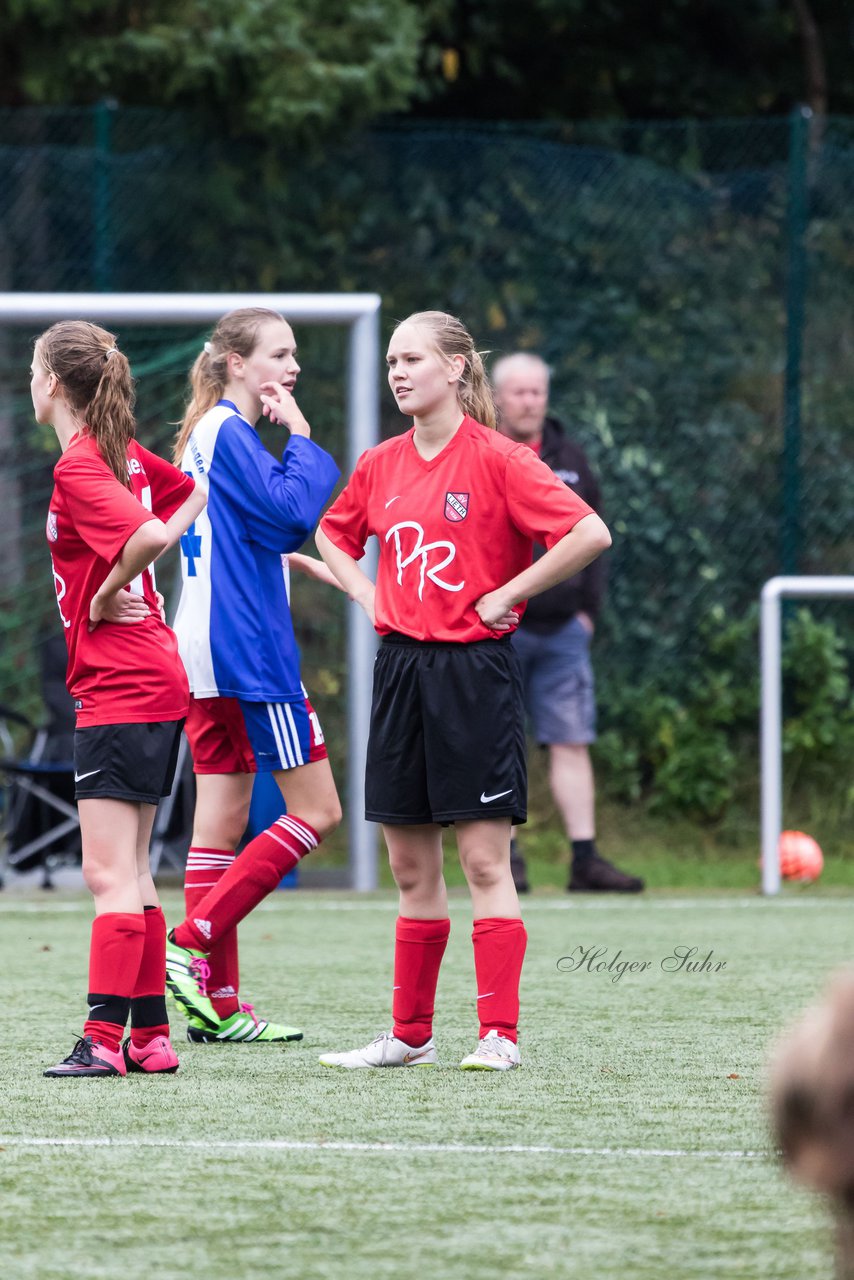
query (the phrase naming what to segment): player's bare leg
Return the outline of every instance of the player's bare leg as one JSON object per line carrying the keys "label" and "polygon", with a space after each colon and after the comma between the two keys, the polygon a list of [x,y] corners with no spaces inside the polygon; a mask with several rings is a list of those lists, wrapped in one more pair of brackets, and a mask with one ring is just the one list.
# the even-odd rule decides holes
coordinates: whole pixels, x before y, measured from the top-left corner
{"label": "player's bare leg", "polygon": [[460,860],[471,893],[474,918],[489,917],[520,918],[519,900],[510,871],[509,858],[510,818],[495,819],[455,823]]}
{"label": "player's bare leg", "polygon": [[246,829],[255,774],[228,773],[224,774],[195,774],[196,790],[196,801],[193,826],[192,847],[229,850],[235,849]]}
{"label": "player's bare leg", "polygon": [[406,826],[384,825],[382,829],[389,853],[390,868],[399,892],[399,915],[412,919],[435,919],[448,917],[447,892],[443,872],[442,828],[435,824]]}
{"label": "player's bare leg", "polygon": [[141,913],[143,908],[137,869],[137,852],[140,828],[141,805],[127,801],[102,798],[78,800],[82,842],[82,867],[84,882],[94,898],[96,915],[111,912]]}
{"label": "player's bare leg", "polygon": [[332,833],[341,822],[342,810],[329,760],[325,758],[289,770],[277,771],[274,775],[282,793],[289,813],[308,823],[322,840]]}

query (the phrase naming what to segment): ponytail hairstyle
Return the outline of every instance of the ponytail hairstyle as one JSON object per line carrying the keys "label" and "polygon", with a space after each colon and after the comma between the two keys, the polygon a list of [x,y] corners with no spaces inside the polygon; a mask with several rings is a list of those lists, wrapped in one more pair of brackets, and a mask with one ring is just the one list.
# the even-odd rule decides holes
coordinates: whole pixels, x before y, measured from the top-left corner
{"label": "ponytail hairstyle", "polygon": [[475,420],[490,428],[496,428],[496,412],[492,393],[483,362],[483,354],[475,349],[473,338],[461,321],[452,315],[438,311],[426,311],[410,315],[403,323],[410,323],[429,330],[436,349],[445,359],[461,355],[465,362],[463,371],[457,386],[457,395],[461,408]]}
{"label": "ponytail hairstyle", "polygon": [[127,460],[128,445],[137,430],[134,416],[135,390],[128,360],[117,348],[115,336],[97,325],[83,321],[61,321],[48,328],[35,342],[35,354],[47,371],[57,378],[68,406],[81,422],[81,434],[93,437],[103,459],[121,484],[130,488]]}
{"label": "ponytail hairstyle", "polygon": [[181,425],[173,445],[173,461],[179,466],[193,428],[203,415],[221,399],[229,378],[228,355],[233,352],[245,358],[250,357],[258,343],[261,330],[268,322],[285,320],[278,312],[263,307],[249,307],[232,310],[220,320],[193,365],[190,374],[190,396]]}

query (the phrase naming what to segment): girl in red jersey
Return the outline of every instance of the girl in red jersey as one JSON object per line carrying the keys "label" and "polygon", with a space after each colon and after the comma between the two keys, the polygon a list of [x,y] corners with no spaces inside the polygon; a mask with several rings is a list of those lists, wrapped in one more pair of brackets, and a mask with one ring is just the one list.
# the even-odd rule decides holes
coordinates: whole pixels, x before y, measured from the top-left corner
{"label": "girl in red jersey", "polygon": [[[611,543],[602,520],[534,455],[495,431],[495,414],[481,358],[462,322],[441,312],[422,312],[398,325],[387,350],[388,379],[400,409],[415,420],[411,430],[364,453],[342,494],[321,520],[317,548],[344,588],[365,610],[382,638],[376,662],[366,780],[366,818],[382,824],[401,904],[396,933],[392,1029],[362,1049],[321,1056],[321,1064],[346,1068],[432,1065],[437,1061],[432,1028],[436,983],[450,928],[440,828],[453,823],[473,906],[473,937],[480,1035],[478,1046],[460,1065],[465,1069],[506,1070],[520,1065],[517,1035],[520,972],[527,941],[509,863],[510,825],[526,821],[526,753],[520,674],[510,639],[529,597],[576,573]],[[356,564],[371,533],[378,537],[380,551],[376,587]],[[534,540],[547,546],[546,555],[532,564]]]}
{"label": "girl in red jersey", "polygon": [[[76,796],[81,826],[84,879],[96,902],[89,961],[89,1016],[70,1056],[43,1074],[50,1077],[126,1075],[127,1071],[174,1072],[179,1063],[170,1042],[165,1002],[165,923],[147,861],[150,836],[158,799],[170,793],[182,724],[188,708],[188,686],[174,636],[163,620],[150,563],[174,544],[203,508],[206,497],[193,480],[140,446],[134,438],[134,388],[129,366],[110,333],[88,322],[56,323],[35,342],[30,390],[37,421],[54,427],[63,454],[56,465],[47,528],[58,604],[68,648],[67,684],[78,714],[74,748]],[[131,1035],[121,1044],[129,1014]]]}

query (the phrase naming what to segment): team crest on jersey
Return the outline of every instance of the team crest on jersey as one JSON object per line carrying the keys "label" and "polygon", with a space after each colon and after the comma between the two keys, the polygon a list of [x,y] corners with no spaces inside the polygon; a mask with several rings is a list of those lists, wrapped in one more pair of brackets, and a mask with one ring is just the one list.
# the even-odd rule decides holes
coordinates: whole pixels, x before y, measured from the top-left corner
{"label": "team crest on jersey", "polygon": [[451,522],[461,522],[467,517],[469,498],[469,493],[457,493],[447,492],[445,498],[444,517]]}
{"label": "team crest on jersey", "polygon": [[46,535],[49,541],[56,542],[58,539],[58,533],[57,514],[54,510],[49,510],[46,525]]}

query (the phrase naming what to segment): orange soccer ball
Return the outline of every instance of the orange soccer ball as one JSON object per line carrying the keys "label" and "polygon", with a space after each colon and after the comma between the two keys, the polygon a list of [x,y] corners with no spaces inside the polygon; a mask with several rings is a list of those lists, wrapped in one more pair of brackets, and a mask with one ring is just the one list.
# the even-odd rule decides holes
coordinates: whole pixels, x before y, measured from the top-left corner
{"label": "orange soccer ball", "polygon": [[823,855],[819,844],[809,835],[800,831],[787,830],[781,833],[779,844],[779,858],[781,874],[784,879],[805,882],[812,882],[818,878],[823,868]]}

